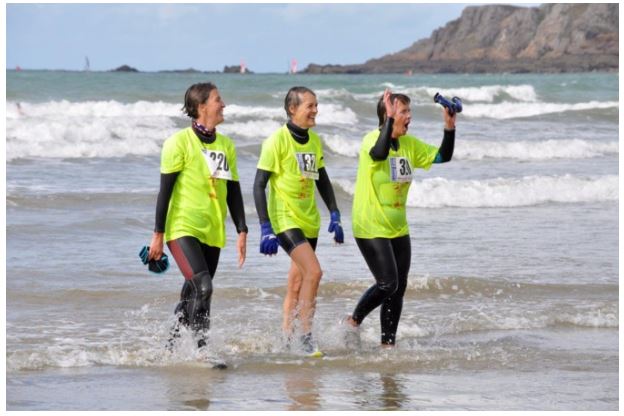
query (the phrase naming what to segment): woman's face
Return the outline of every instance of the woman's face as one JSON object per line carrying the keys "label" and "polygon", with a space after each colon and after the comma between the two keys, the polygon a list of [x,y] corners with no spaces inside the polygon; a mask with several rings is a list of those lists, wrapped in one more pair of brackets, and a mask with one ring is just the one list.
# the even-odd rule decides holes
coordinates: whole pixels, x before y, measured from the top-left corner
{"label": "woman's face", "polygon": [[397,100],[396,103],[396,112],[394,116],[393,130],[392,135],[393,138],[398,138],[406,134],[408,130],[408,126],[411,120],[411,110],[409,105]]}
{"label": "woman's face", "polygon": [[316,124],[315,119],[318,112],[318,103],[316,97],[312,94],[307,92],[300,95],[301,101],[297,107],[293,106],[288,107],[291,114],[291,121],[297,126],[305,129],[313,127]]}
{"label": "woman's face", "polygon": [[198,114],[199,116],[198,121],[207,127],[214,127],[224,121],[223,112],[225,104],[220,95],[218,89],[213,89],[210,93],[208,99],[203,103],[198,106]]}

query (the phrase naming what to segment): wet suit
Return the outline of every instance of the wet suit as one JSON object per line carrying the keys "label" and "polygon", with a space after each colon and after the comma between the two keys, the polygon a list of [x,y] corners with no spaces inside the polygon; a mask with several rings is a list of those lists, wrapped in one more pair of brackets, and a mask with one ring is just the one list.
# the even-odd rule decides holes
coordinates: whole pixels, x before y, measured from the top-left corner
{"label": "wet suit", "polygon": [[[257,169],[253,188],[254,198],[259,219],[261,224],[269,221],[269,217],[265,190],[272,172],[260,169]],[[281,246],[289,255],[295,247],[307,241],[315,251],[317,244],[317,238],[306,237],[300,228],[291,228],[277,234],[276,235]],[[336,200],[329,177],[325,168],[322,167],[318,169],[319,179],[315,180],[316,186],[323,200],[330,211],[338,211]],[[306,144],[309,140],[309,136],[308,129],[303,129],[288,121],[286,127],[295,141],[300,144]]]}
{"label": "wet suit", "polygon": [[[351,317],[359,326],[368,314],[380,305],[381,343],[387,345],[394,345],[396,341],[396,334],[401,314],[411,260],[411,242],[405,217],[405,198],[412,180],[408,178],[403,190],[404,197],[393,202],[395,206],[402,207],[402,211],[391,212],[387,215],[395,217],[394,224],[388,226],[384,223],[371,224],[370,213],[361,214],[370,221],[367,226],[373,229],[371,233],[364,231],[365,224],[354,225],[354,233],[357,245],[376,281],[362,296],[355,308]],[[427,170],[432,163],[444,163],[450,161],[454,150],[455,130],[444,130],[444,137],[439,150],[420,143],[411,154],[399,152],[401,140],[392,140],[391,135],[394,120],[389,117],[380,129],[378,137],[368,151],[363,147],[359,158],[369,157],[368,161],[362,160],[358,169],[358,181],[362,181],[365,176],[360,177],[360,168],[380,162],[386,164],[391,153],[396,156],[404,156],[409,159],[412,167],[421,167]],[[387,186],[388,180],[384,183],[373,184],[368,187],[375,187],[374,196],[383,195],[382,187]],[[410,140],[418,140],[411,137],[403,143],[412,145]],[[356,205],[360,201],[354,201],[354,218],[356,215]],[[375,138],[369,134],[364,140]],[[385,216],[386,212],[380,209],[381,216]],[[356,184],[356,194],[358,189]]]}
{"label": "wet suit", "polygon": [[[207,244],[196,237],[191,235],[184,235],[167,241],[167,245],[183,275],[185,280],[180,296],[180,300],[175,310],[178,320],[173,333],[174,339],[178,334],[180,324],[191,327],[194,331],[199,332],[208,330],[210,325],[210,310],[212,291],[212,281],[217,268],[220,252],[220,247]],[[182,171],[177,171],[170,173],[161,173],[160,189],[156,207],[155,232],[165,232],[168,211],[176,183]],[[226,185],[227,189],[226,203],[236,227],[238,233],[248,231],[245,221],[243,200],[239,182],[234,180],[228,180]],[[193,132],[203,144],[213,144],[218,136],[202,129],[194,123],[192,127]],[[200,339],[199,346],[206,344],[204,340]]]}

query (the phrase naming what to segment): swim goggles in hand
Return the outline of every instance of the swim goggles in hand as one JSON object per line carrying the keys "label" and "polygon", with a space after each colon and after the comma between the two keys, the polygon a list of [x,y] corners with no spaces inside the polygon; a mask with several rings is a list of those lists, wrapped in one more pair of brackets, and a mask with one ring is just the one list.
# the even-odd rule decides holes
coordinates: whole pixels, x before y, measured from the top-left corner
{"label": "swim goggles in hand", "polygon": [[148,261],[149,250],[149,246],[144,246],[139,253],[139,257],[140,257],[143,264],[148,266],[149,271],[158,274],[163,273],[168,270],[169,266],[169,261],[167,255],[163,253],[160,259],[157,260],[153,259]]}

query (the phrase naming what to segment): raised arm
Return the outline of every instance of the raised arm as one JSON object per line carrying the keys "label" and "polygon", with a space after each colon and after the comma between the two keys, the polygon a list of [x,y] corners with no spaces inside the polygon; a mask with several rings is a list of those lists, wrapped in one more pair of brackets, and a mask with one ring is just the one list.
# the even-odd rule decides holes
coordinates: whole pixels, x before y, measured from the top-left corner
{"label": "raised arm", "polygon": [[443,108],[444,117],[445,123],[444,134],[443,139],[435,159],[433,163],[445,163],[451,160],[453,155],[454,150],[455,136],[455,126],[456,118],[457,114],[455,113],[451,116],[446,108]]}

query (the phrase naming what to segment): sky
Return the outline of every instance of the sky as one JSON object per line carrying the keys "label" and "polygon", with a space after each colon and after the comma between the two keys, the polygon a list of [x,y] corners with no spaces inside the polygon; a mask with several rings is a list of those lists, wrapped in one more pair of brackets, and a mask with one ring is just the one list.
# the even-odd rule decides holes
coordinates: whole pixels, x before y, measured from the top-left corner
{"label": "sky", "polygon": [[126,64],[142,71],[170,70],[192,68],[204,71],[221,71],[225,65],[238,65],[243,61],[249,69],[257,73],[286,72],[292,59],[296,59],[300,70],[310,63],[325,64],[355,64],[409,47],[416,41],[430,36],[432,31],[459,17],[466,4],[335,4],[329,3],[232,4],[6,4],[6,68],[83,70],[88,56],[91,70],[110,70]]}

